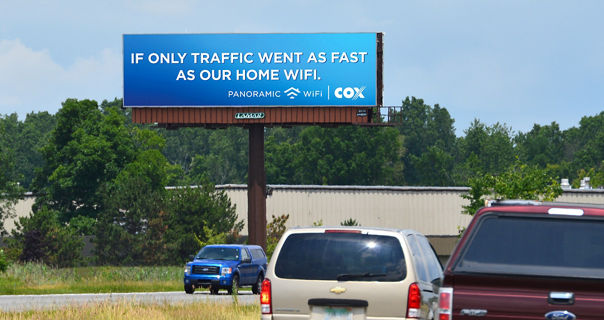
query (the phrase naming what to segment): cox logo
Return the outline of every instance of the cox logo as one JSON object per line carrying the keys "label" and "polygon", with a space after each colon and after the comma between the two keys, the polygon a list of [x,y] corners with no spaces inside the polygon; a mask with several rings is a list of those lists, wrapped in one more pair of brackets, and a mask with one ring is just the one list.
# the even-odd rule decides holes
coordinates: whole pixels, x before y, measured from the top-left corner
{"label": "cox logo", "polygon": [[348,99],[356,100],[360,98],[362,99],[365,98],[363,94],[363,90],[364,91],[366,87],[364,86],[359,88],[357,87],[344,87],[346,88],[340,87],[336,88],[334,92],[334,96],[339,99],[345,98]]}

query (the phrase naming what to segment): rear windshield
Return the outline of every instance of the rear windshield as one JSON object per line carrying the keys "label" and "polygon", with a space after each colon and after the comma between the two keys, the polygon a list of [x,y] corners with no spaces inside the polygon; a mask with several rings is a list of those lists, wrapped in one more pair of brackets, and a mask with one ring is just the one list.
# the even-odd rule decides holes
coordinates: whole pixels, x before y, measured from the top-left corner
{"label": "rear windshield", "polygon": [[292,279],[323,280],[363,281],[400,281],[404,279],[406,274],[404,257],[399,240],[395,237],[349,233],[309,233],[307,234],[292,234],[287,238],[280,251],[275,268],[275,272],[278,277]]}
{"label": "rear windshield", "polygon": [[498,216],[494,215],[486,218],[477,226],[476,232],[471,238],[459,261],[454,268],[454,272],[465,272],[551,276],[564,277],[604,278],[604,221],[600,220],[577,219],[545,217],[539,218],[523,218],[511,216]]}

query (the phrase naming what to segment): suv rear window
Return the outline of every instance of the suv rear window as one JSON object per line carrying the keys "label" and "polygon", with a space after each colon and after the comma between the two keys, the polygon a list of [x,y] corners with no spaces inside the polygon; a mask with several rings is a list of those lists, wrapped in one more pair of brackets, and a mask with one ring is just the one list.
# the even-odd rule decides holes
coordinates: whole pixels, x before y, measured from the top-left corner
{"label": "suv rear window", "polygon": [[554,217],[531,218],[501,215],[486,216],[475,228],[475,234],[470,237],[468,244],[454,268],[454,272],[486,273],[553,276],[562,277],[604,278],[604,221],[595,219],[574,219]]}
{"label": "suv rear window", "polygon": [[275,268],[276,275],[281,278],[313,280],[378,281],[402,281],[406,275],[404,256],[398,239],[390,236],[371,235],[356,233],[307,233],[305,234],[292,234],[287,238],[280,251]]}

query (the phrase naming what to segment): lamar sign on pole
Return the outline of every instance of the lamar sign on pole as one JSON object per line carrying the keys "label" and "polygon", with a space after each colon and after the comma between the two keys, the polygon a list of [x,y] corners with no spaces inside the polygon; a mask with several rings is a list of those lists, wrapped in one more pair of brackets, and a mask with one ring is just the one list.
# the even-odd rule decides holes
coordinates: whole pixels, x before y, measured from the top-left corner
{"label": "lamar sign on pole", "polygon": [[381,77],[381,63],[377,57],[378,33],[326,33],[322,34],[156,34],[123,36],[124,58],[124,107],[188,107],[295,106],[357,106],[370,107],[378,105],[378,70]]}

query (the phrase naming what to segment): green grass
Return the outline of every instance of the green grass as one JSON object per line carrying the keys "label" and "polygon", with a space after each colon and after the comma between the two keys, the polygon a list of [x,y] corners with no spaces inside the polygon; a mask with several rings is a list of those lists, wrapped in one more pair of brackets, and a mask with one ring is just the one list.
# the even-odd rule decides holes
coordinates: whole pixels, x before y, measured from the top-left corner
{"label": "green grass", "polygon": [[[16,263],[10,265],[5,273],[0,273],[0,295],[45,294],[84,293],[111,293],[134,292],[183,291],[183,276],[184,268],[180,266],[123,267],[113,267],[109,266],[95,267],[57,268],[38,263]],[[245,291],[252,290],[248,287],[239,289]],[[199,291],[208,289],[196,289]]]}
{"label": "green grass", "polygon": [[92,267],[56,268],[37,263],[26,263],[24,264],[12,264],[5,273],[0,274],[0,294],[40,294],[63,293],[100,293],[123,292],[183,291],[182,276],[183,278],[183,266],[153,267]]}

